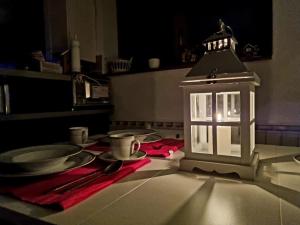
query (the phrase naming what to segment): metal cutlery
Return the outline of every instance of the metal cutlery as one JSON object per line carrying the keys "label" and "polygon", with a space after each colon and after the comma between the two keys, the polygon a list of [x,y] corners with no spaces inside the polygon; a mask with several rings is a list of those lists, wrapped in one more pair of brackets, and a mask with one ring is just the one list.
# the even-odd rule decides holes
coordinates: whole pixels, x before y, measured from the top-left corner
{"label": "metal cutlery", "polygon": [[108,165],[104,170],[97,170],[85,176],[81,177],[77,179],[64,184],[56,187],[48,191],[47,193],[60,193],[69,192],[93,182],[94,181],[103,176],[106,176],[111,175],[115,173],[121,169],[123,165],[123,161],[119,160],[117,160]]}

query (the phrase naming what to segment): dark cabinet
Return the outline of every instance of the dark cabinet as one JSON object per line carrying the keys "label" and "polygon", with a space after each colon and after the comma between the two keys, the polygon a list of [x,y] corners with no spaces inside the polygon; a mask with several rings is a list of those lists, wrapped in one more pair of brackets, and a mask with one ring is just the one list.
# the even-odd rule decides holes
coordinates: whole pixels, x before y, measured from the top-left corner
{"label": "dark cabinet", "polygon": [[0,112],[0,151],[2,151],[14,148],[32,145],[47,144],[68,140],[68,128],[72,126],[84,126],[89,127],[89,134],[104,133],[108,131],[110,122],[109,117],[112,110],[112,105],[108,103],[96,107],[92,109],[88,108],[73,108],[73,97],[71,76],[59,74],[52,74],[29,71],[15,70],[0,70],[0,105],[2,109]]}
{"label": "dark cabinet", "polygon": [[6,95],[6,102],[10,109],[8,114],[38,113],[43,112],[47,112],[70,111],[72,108],[72,85],[70,80],[58,80],[38,79],[34,79],[26,77],[16,77],[9,76],[5,77],[2,77],[3,88],[7,88]]}

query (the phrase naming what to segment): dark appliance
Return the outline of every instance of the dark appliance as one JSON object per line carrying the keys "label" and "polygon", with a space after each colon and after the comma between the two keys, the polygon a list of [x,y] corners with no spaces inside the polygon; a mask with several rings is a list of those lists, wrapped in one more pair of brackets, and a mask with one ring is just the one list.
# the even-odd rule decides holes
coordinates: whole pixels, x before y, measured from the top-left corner
{"label": "dark appliance", "polygon": [[72,111],[72,86],[71,79],[54,79],[32,78],[27,77],[5,76],[0,76],[0,114],[4,115],[15,114],[36,113],[47,112]]}
{"label": "dark appliance", "polygon": [[74,109],[87,109],[98,108],[98,107],[109,103],[109,84],[108,79],[96,79],[86,75],[80,74],[76,74],[78,75],[73,76],[72,82],[73,88],[73,105]]}

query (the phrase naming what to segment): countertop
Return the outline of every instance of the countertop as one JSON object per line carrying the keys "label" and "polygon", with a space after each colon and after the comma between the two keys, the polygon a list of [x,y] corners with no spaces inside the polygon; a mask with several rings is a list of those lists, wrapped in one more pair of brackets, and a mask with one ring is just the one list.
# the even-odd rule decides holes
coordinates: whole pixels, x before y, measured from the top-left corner
{"label": "countertop", "polygon": [[183,152],[176,152],[171,159],[165,159],[153,158],[151,163],[143,167],[133,174],[121,180],[117,183],[101,191],[79,204],[64,211],[56,211],[33,205],[5,196],[0,196],[0,212],[6,211],[0,214],[6,221],[10,216],[13,221],[21,221],[14,213],[20,213],[34,219],[55,224],[70,225],[119,225],[201,225],[300,225],[300,165],[293,161],[292,156],[300,153],[300,147],[292,147],[265,145],[257,145],[255,150],[259,153],[260,161],[257,176],[254,181],[247,181],[232,177],[206,173],[189,173],[178,170],[179,159],[183,157]]}

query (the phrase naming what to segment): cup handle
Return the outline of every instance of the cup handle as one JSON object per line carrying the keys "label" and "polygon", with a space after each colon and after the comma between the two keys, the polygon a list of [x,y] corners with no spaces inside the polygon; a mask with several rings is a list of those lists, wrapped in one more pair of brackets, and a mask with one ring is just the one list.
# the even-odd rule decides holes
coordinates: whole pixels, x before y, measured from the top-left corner
{"label": "cup handle", "polygon": [[84,130],[82,132],[82,142],[83,144],[87,142],[88,137],[87,136],[87,132],[88,131]]}
{"label": "cup handle", "polygon": [[[140,149],[140,147],[141,145],[139,140],[134,140],[133,142],[132,140],[131,147],[131,155],[133,155],[139,151]],[[139,145],[138,146],[137,149],[135,149],[135,144]]]}

